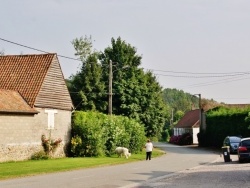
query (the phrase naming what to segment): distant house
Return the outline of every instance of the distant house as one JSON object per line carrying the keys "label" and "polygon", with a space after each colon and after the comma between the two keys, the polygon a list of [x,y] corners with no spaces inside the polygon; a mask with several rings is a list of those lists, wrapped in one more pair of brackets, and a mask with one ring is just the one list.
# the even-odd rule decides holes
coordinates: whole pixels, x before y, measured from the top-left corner
{"label": "distant house", "polygon": [[36,152],[42,150],[41,141],[41,137],[43,134],[48,138],[56,139],[59,138],[63,140],[55,155],[59,157],[65,155],[65,148],[70,139],[72,102],[67,88],[64,79],[60,65],[56,54],[40,54],[38,55],[10,55],[0,56],[0,138],[0,161],[19,160],[27,159]]}
{"label": "distant house", "polygon": [[200,115],[201,117],[200,109],[196,109],[194,110],[188,111],[180,120],[176,125],[174,128],[174,135],[176,136],[181,135],[185,133],[191,133],[193,136],[193,144],[198,144],[198,139],[197,135],[200,131]]}

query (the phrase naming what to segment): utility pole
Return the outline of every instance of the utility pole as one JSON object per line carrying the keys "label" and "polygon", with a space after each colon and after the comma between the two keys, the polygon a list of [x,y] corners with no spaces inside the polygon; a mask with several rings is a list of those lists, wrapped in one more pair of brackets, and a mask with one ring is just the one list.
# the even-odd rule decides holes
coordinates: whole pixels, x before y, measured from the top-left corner
{"label": "utility pole", "polygon": [[174,120],[173,115],[173,108],[171,111],[171,115],[170,126],[174,125],[173,124],[173,118]]}
{"label": "utility pole", "polygon": [[111,115],[112,115],[112,94],[113,96],[112,91],[112,81],[113,77],[112,66],[112,62],[110,59],[109,66],[109,99],[108,114]]}
{"label": "utility pole", "polygon": [[201,94],[195,94],[193,95],[198,95],[199,97],[199,103],[200,117],[200,130],[203,131],[204,130],[203,123],[203,116],[201,102]]}
{"label": "utility pole", "polygon": [[[114,72],[113,72],[112,68],[113,64],[111,60],[110,59],[109,66],[109,94],[108,92],[109,98],[108,113],[110,115],[112,115],[112,98],[113,94],[112,91],[113,73],[118,70],[119,69],[114,70]],[[120,69],[124,69],[130,67],[128,66],[124,66]]]}
{"label": "utility pole", "polygon": [[201,94],[198,94],[199,98],[199,102],[200,116],[200,128],[203,132],[204,127],[203,129],[203,116],[201,102]]}

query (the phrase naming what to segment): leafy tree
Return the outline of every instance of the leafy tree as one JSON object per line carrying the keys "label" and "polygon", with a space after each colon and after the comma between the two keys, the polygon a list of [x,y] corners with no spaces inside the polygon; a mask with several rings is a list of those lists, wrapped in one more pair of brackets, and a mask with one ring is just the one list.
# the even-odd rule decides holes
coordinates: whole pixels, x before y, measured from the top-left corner
{"label": "leafy tree", "polygon": [[102,68],[98,60],[99,52],[92,52],[92,46],[91,37],[87,38],[86,36],[85,38],[81,37],[80,39],[75,39],[72,43],[76,51],[75,55],[79,56],[82,62],[81,70],[75,75],[72,75],[68,81],[67,79],[67,85],[70,91],[71,97],[73,101],[74,105],[76,109],[87,110],[96,110],[102,112],[107,108],[107,101],[103,99],[106,97],[105,88],[104,82],[101,81],[102,77]]}
{"label": "leafy tree", "polygon": [[112,62],[113,73],[112,71],[113,101],[112,99],[113,106],[112,110],[113,114],[126,116],[144,124],[147,137],[159,137],[166,120],[169,115],[169,111],[162,97],[162,90],[154,75],[150,72],[146,72],[140,67],[142,58],[139,54],[138,56],[136,48],[125,42],[119,37],[116,41],[113,37],[111,40],[111,46],[107,47],[103,52],[92,52],[92,47],[90,38],[86,38],[75,39],[73,42],[75,48],[77,52],[76,55],[80,57],[83,63],[80,72],[70,78],[70,79],[67,83],[71,93],[77,93],[77,97],[72,95],[72,99],[78,110],[95,110],[107,113],[108,102],[109,70],[109,64],[111,60]]}
{"label": "leafy tree", "polygon": [[[163,90],[163,98],[166,104],[169,105],[170,109],[172,109],[174,113],[174,121],[176,122],[180,120],[184,115],[184,114],[192,109],[196,109],[199,108],[199,98],[195,95],[189,94],[191,93],[186,93],[182,90],[172,89],[168,88]],[[219,106],[223,106],[224,105],[217,102],[212,99],[211,100],[202,98],[201,101],[201,108],[205,111],[206,111],[215,107]]]}
{"label": "leafy tree", "polygon": [[183,111],[179,110],[175,113],[174,118],[174,119],[176,123],[185,115]]}
{"label": "leafy tree", "polygon": [[198,108],[199,106],[199,100],[197,96],[192,95],[188,93],[186,93],[182,90],[173,89],[167,88],[168,89],[164,89],[163,94],[164,101],[168,104],[169,104],[170,108],[174,109],[174,112],[181,111],[185,113],[188,111],[189,111],[194,107]]}
{"label": "leafy tree", "polygon": [[[112,46],[105,49],[103,54],[101,56],[101,61],[105,70],[110,59],[114,62],[113,87],[114,92],[113,103],[113,113],[117,115],[121,115],[136,119],[144,124],[146,129],[146,135],[149,137],[159,137],[165,122],[166,118],[168,117],[167,108],[163,101],[162,96],[162,89],[159,84],[156,80],[155,76],[150,72],[145,72],[140,68],[141,62],[142,57],[136,54],[136,49],[129,44],[128,44],[119,37],[116,41],[113,37],[111,41]],[[108,79],[108,73],[104,77],[104,81]],[[125,69],[124,67],[130,67]],[[108,71],[103,71],[107,73]]]}
{"label": "leafy tree", "polygon": [[77,38],[72,41],[73,46],[76,51],[75,55],[79,57],[82,62],[86,62],[85,61],[92,52],[93,52],[92,47],[93,47],[92,42],[92,37],[90,36],[86,36],[83,38],[84,37]]}

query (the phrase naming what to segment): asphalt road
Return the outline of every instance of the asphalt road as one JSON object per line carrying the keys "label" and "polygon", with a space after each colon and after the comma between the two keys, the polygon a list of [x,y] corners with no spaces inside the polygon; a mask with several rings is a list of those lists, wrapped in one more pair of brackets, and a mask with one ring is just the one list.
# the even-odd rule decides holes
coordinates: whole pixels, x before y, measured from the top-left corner
{"label": "asphalt road", "polygon": [[[189,170],[200,167],[220,159],[219,153],[212,150],[203,149],[195,146],[180,146],[163,143],[155,143],[155,146],[159,147],[166,151],[166,154],[161,157],[154,158],[150,161],[143,161],[113,166],[79,170],[59,173],[55,173],[15,179],[0,181],[0,188],[70,188],[116,188],[121,187],[125,188],[140,187],[151,187],[164,186],[166,183],[168,177],[173,177],[185,170]],[[166,180],[158,184],[154,184],[163,180]]]}
{"label": "asphalt road", "polygon": [[232,162],[224,162],[223,156],[219,157],[216,161],[199,166],[189,169],[184,170],[174,174],[168,176],[156,178],[149,181],[143,183],[139,185],[133,186],[133,188],[195,188],[237,188],[242,187],[246,188],[250,188],[250,163],[239,163],[238,158],[236,154],[230,156]]}

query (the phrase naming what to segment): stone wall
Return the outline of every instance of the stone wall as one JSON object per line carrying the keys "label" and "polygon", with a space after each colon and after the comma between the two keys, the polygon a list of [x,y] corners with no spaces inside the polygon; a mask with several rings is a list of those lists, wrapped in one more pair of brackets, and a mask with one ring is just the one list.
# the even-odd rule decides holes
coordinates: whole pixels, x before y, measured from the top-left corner
{"label": "stone wall", "polygon": [[58,110],[54,117],[55,128],[52,130],[48,130],[48,115],[45,111],[45,109],[35,109],[41,112],[35,115],[22,115],[4,114],[0,114],[0,162],[11,161],[16,161],[29,159],[32,154],[43,149],[41,145],[41,136],[44,134],[47,138],[56,139],[61,138],[62,140],[60,147],[56,150],[55,157],[60,157],[65,156],[65,146],[69,143],[71,127],[71,112],[64,110]]}

